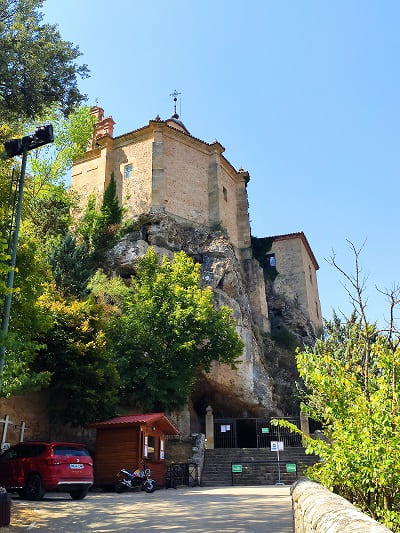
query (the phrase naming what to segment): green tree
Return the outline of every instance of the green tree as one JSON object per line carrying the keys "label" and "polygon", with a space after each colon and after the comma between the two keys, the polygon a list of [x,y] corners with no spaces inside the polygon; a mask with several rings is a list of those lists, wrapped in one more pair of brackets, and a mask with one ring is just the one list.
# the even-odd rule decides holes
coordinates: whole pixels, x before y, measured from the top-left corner
{"label": "green tree", "polygon": [[393,346],[384,335],[377,333],[375,326],[370,325],[369,334],[374,337],[369,346],[370,370],[368,393],[364,388],[364,370],[362,360],[365,348],[364,325],[354,316],[342,324],[336,319],[325,324],[327,338],[316,342],[314,349],[299,353],[297,359],[299,371],[308,391],[304,399],[303,410],[312,418],[322,423],[327,442],[308,440],[307,450],[319,454],[322,460],[307,474],[344,496],[375,518],[384,520],[388,526],[400,532],[400,460],[398,456],[400,437],[398,430],[400,422],[400,383],[397,378],[400,370],[400,352],[398,339]]}
{"label": "green tree", "polygon": [[[15,274],[15,288],[12,302],[9,335],[2,393],[8,395],[12,393],[21,392],[23,388],[36,388],[48,382],[49,376],[45,371],[38,374],[32,370],[35,357],[42,341],[37,339],[43,339],[52,322],[49,312],[37,304],[46,284],[52,282],[52,273],[49,260],[54,248],[59,246],[60,241],[64,238],[71,220],[70,210],[74,200],[63,181],[63,175],[75,156],[81,154],[87,144],[93,122],[89,108],[83,108],[73,112],[66,120],[60,112],[52,110],[48,116],[54,123],[55,129],[59,133],[54,147],[38,149],[30,153],[29,170],[26,181],[20,236],[17,254],[17,270]],[[3,235],[7,233],[9,212],[12,208],[7,201],[9,195],[11,175],[6,164],[0,164],[0,224]],[[7,259],[3,257],[1,283],[5,284],[6,274],[8,267]],[[26,125],[27,132],[31,126]]]}
{"label": "green tree", "polygon": [[44,347],[37,356],[34,367],[38,371],[46,370],[51,373],[50,394],[50,409],[53,420],[61,421],[75,425],[84,425],[90,422],[115,415],[115,411],[118,400],[118,386],[119,380],[115,365],[106,347],[103,316],[101,308],[90,299],[82,301],[72,298],[66,300],[50,290],[40,298],[40,305],[51,314],[53,321],[52,327],[42,339]]}
{"label": "green tree", "polygon": [[[400,302],[400,288],[384,291],[390,302],[390,321],[386,330],[378,330],[376,325],[368,322],[364,295],[365,280],[361,279],[358,259],[360,251],[351,244],[356,260],[356,272],[354,276],[343,273],[350,284],[349,292],[354,305],[354,312],[350,318],[341,320],[334,314],[333,321],[325,322],[325,337],[316,341],[312,349],[305,349],[297,354],[297,365],[306,388],[301,409],[312,418],[322,423],[325,440],[306,439],[308,452],[318,454],[322,460],[306,472],[309,476],[342,495],[373,517],[383,522],[394,531],[400,531],[400,434],[398,430],[400,421],[400,340],[395,322],[395,308]],[[280,425],[291,425],[279,420]],[[331,263],[337,266],[334,256]]]}
{"label": "green tree", "polygon": [[9,122],[19,119],[23,120],[36,118],[45,108],[54,103],[58,103],[66,115],[85,98],[77,88],[77,79],[87,77],[89,72],[86,65],[79,66],[75,61],[82,53],[72,43],[62,40],[56,26],[43,23],[41,9],[44,0],[0,0],[0,39],[2,44],[0,54],[0,122]]}
{"label": "green tree", "polygon": [[107,227],[116,224],[120,224],[122,217],[122,208],[120,207],[117,195],[116,184],[114,174],[114,172],[111,173],[110,181],[104,192],[102,205],[100,210],[102,216],[101,220],[102,222],[102,226]]}
{"label": "green tree", "polygon": [[93,235],[96,222],[98,216],[98,212],[96,208],[96,198],[95,194],[91,194],[88,199],[88,203],[81,221],[77,229],[81,237],[88,248],[91,248]]}
{"label": "green tree", "polygon": [[96,209],[96,198],[94,194],[89,197],[88,204],[78,230],[84,241],[90,247],[92,263],[97,264],[102,260],[105,252],[114,244],[117,233],[121,223],[123,211],[119,204],[116,188],[114,174],[112,172],[109,183],[104,191],[102,203],[99,210]]}
{"label": "green tree", "polygon": [[86,244],[77,245],[75,237],[71,233],[67,233],[66,237],[59,246],[55,248],[50,259],[54,279],[58,288],[67,296],[84,297],[87,293],[87,283],[92,272],[88,267],[88,259],[89,253]]}
{"label": "green tree", "polygon": [[[38,335],[43,335],[51,325],[51,319],[46,311],[37,304],[43,289],[43,285],[49,279],[50,273],[48,266],[40,253],[37,241],[26,234],[21,233],[18,250],[16,278],[17,282],[14,291],[11,310],[9,333],[5,342],[7,353],[3,376],[3,382],[1,394],[5,396],[22,392],[27,389],[38,389],[48,384],[50,378],[46,368],[39,371],[33,370],[32,365],[37,352],[41,347],[41,343],[38,339]],[[3,268],[7,268],[6,261]]]}
{"label": "green tree", "polygon": [[164,257],[160,265],[154,251],[151,247],[139,262],[136,276],[132,280],[129,289],[121,281],[111,280],[110,286],[104,274],[97,273],[90,285],[94,295],[110,306],[114,303],[115,311],[109,322],[108,335],[110,348],[115,356],[121,378],[121,397],[124,402],[138,405],[147,410],[170,409],[182,406],[187,400],[200,371],[209,371],[214,360],[234,366],[243,349],[243,343],[236,331],[232,311],[226,307],[214,309],[212,290],[200,288],[200,265],[194,263],[184,252],[176,253],[172,261]]}

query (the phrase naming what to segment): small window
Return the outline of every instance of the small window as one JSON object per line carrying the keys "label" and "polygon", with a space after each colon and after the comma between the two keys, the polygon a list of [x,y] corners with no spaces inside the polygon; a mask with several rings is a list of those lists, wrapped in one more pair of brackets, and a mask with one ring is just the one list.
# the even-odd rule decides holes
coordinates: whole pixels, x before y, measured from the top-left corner
{"label": "small window", "polygon": [[312,272],[311,265],[309,265],[309,275],[311,284],[313,283],[312,276]]}
{"label": "small window", "polygon": [[319,320],[319,317],[318,304],[319,303],[315,302],[316,312],[317,317]]}
{"label": "small window", "polygon": [[164,441],[163,439],[160,439],[160,460],[164,460],[165,458]]}
{"label": "small window", "polygon": [[125,179],[130,178],[132,177],[133,171],[133,164],[128,164],[124,166],[124,177]]}
{"label": "small window", "polygon": [[268,269],[275,269],[276,267],[276,263],[275,254],[266,254],[265,259],[265,267]]}
{"label": "small window", "polygon": [[225,201],[227,201],[227,190],[223,185],[223,196]]}
{"label": "small window", "polygon": [[148,443],[147,456],[149,460],[155,460],[155,437],[151,436],[149,436],[148,439]]}

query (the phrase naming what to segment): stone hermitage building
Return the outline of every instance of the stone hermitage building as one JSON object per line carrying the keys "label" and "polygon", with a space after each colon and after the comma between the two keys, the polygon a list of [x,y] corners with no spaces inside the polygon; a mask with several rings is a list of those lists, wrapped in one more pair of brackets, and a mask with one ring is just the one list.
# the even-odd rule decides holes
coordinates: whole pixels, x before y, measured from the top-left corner
{"label": "stone hermitage building", "polygon": [[[246,185],[250,174],[242,169],[236,170],[223,155],[224,147],[216,140],[210,144],[191,135],[176,113],[169,119],[162,121],[158,115],[145,126],[113,138],[114,119],[104,116],[104,110],[95,106],[92,111],[96,118],[93,140],[82,159],[74,163],[72,171],[72,187],[79,195],[80,206],[77,215],[83,214],[91,194],[95,194],[99,204],[113,172],[118,196],[126,220],[146,215],[143,227],[123,238],[109,253],[106,266],[110,272],[126,277],[134,272],[134,264],[151,244],[159,255],[172,256],[173,252],[182,249],[202,265],[202,282],[212,287],[217,305],[225,304],[233,309],[238,331],[245,344],[244,353],[236,371],[222,365],[215,365],[196,396],[198,415],[209,403],[218,404],[217,413],[224,416],[250,412],[257,406],[265,414],[286,412],[285,399],[276,394],[276,381],[271,372],[274,361],[268,366],[265,359],[265,342],[274,332],[287,330],[300,341],[312,339],[322,326],[316,274],[318,264],[303,232],[260,239],[251,237]],[[280,357],[271,349],[270,358]],[[281,375],[279,379],[286,381],[290,376]]]}

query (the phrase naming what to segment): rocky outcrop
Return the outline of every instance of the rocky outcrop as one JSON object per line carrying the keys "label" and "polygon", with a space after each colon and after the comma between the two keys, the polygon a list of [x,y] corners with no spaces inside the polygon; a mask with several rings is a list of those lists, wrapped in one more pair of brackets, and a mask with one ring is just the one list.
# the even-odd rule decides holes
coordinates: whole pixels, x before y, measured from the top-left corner
{"label": "rocky outcrop", "polygon": [[[133,230],[126,234],[108,253],[105,266],[111,273],[127,278],[134,273],[138,259],[152,246],[159,257],[166,256],[172,259],[174,252],[183,250],[197,262],[201,264],[201,277],[203,285],[211,287],[213,291],[216,305],[226,305],[232,308],[237,325],[237,330],[246,345],[236,371],[226,365],[214,364],[211,371],[206,377],[209,386],[222,387],[226,398],[226,413],[220,408],[220,415],[230,415],[229,406],[231,397],[237,402],[243,401],[243,410],[248,410],[248,406],[262,407],[265,414],[280,412],[272,396],[272,382],[266,367],[260,335],[260,330],[268,328],[268,313],[264,289],[261,269],[255,260],[247,259],[245,264],[238,259],[234,249],[222,231],[215,231],[183,222],[164,214],[146,215],[144,220],[137,220],[132,226]],[[253,283],[256,275],[257,282]]]}

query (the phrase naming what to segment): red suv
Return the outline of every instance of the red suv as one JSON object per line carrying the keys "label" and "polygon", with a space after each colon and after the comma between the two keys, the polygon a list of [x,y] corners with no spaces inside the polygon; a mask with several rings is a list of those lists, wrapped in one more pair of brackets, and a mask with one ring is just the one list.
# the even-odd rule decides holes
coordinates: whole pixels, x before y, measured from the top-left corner
{"label": "red suv", "polygon": [[20,443],[12,447],[0,456],[0,484],[11,492],[16,492],[22,497],[31,500],[39,500],[43,498],[45,491],[57,491],[68,492],[73,499],[83,499],[93,483],[93,460],[84,445],[65,442],[32,442]]}

